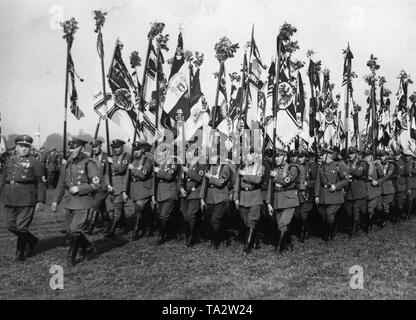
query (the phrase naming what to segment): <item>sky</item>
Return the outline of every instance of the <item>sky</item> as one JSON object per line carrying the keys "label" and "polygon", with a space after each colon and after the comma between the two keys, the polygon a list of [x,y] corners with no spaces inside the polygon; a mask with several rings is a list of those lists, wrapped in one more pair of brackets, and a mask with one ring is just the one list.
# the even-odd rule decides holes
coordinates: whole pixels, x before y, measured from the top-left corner
{"label": "sky", "polygon": [[[80,107],[86,116],[78,121],[68,110],[68,132],[75,134],[82,130],[93,135],[98,118],[93,109],[93,93],[101,89],[101,75],[100,64],[96,49],[96,35],[92,10],[99,9],[108,12],[103,30],[106,72],[109,66],[117,37],[124,45],[123,56],[127,66],[130,53],[134,50],[138,51],[143,60],[146,52],[147,36],[152,20],[166,23],[165,33],[170,35],[168,58],[172,57],[176,48],[178,32],[182,30],[185,50],[204,52],[205,60],[201,68],[201,88],[211,106],[214,100],[216,85],[213,75],[218,69],[218,62],[215,57],[214,45],[223,36],[229,37],[233,43],[240,43],[240,48],[235,57],[226,61],[226,72],[241,71],[244,44],[250,40],[251,28],[254,23],[256,42],[263,60],[268,66],[275,53],[276,39],[280,26],[285,22],[292,23],[298,30],[293,39],[299,41],[300,49],[294,57],[307,62],[306,53],[309,48],[316,52],[315,60],[322,60],[322,65],[331,70],[331,82],[335,83],[335,93],[341,92],[343,61],[342,49],[349,43],[354,56],[353,69],[359,76],[353,81],[355,99],[360,105],[365,106],[364,91],[368,88],[362,77],[370,72],[366,65],[371,53],[377,57],[381,68],[377,74],[386,76],[386,85],[394,94],[398,88],[397,76],[402,68],[412,76],[416,73],[416,40],[416,1],[412,0],[317,0],[313,1],[249,0],[76,0],[0,0],[0,90],[2,101],[0,106],[2,134],[23,133],[31,135],[40,130],[41,144],[50,133],[63,132],[66,43],[58,22],[74,17],[79,23],[72,50],[72,55],[77,73],[85,80],[77,85]],[[125,137],[122,131],[110,121],[110,139]],[[105,136],[103,125],[98,135]],[[303,68],[304,83],[308,79]],[[408,93],[416,91],[412,84]],[[170,73],[167,64],[164,73]],[[142,66],[139,70],[141,80]]]}

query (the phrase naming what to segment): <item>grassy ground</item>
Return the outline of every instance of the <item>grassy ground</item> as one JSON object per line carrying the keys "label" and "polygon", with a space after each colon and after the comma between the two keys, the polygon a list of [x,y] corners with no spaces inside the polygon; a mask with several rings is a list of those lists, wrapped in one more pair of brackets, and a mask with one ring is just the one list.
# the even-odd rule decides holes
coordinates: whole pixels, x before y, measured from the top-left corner
{"label": "grassy ground", "polygon": [[[143,238],[136,242],[129,242],[125,240],[105,240],[97,242],[98,256],[91,261],[80,263],[70,269],[65,266],[66,247],[63,236],[59,231],[63,226],[63,210],[53,214],[47,206],[44,212],[36,214],[31,230],[41,239],[35,256],[20,264],[14,264],[15,238],[2,227],[0,234],[0,299],[213,299],[416,299],[416,242],[415,237],[416,219],[395,225],[389,224],[381,231],[376,226],[371,234],[365,235],[362,231],[359,237],[351,240],[344,234],[338,234],[335,240],[327,246],[319,238],[311,238],[303,245],[295,241],[295,249],[279,258],[267,244],[246,257],[241,254],[242,244],[234,242],[228,247],[222,246],[217,252],[210,248],[206,242],[187,249],[183,243],[173,240],[161,246],[155,246],[155,238]],[[50,267],[56,264],[64,266],[64,290],[54,291],[49,288]],[[352,290],[349,285],[351,275],[348,269],[357,264],[364,268],[364,290]],[[4,216],[0,214],[0,224],[4,227]],[[131,215],[131,206],[126,213]]]}

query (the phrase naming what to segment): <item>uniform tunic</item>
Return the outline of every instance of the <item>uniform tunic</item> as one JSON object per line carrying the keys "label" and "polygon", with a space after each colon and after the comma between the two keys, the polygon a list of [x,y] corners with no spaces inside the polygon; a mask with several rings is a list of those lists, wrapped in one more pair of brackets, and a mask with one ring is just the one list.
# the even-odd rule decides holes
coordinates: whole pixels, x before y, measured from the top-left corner
{"label": "uniform tunic", "polygon": [[[54,202],[62,205],[67,211],[68,216],[72,218],[69,227],[70,233],[85,232],[87,227],[88,210],[95,208],[96,202],[94,198],[95,193],[101,186],[101,180],[100,171],[96,162],[84,155],[81,155],[77,158],[71,160],[62,168],[57,187]],[[70,194],[69,189],[74,186],[77,186],[79,190],[77,194]]]}
{"label": "uniform tunic", "polygon": [[[369,181],[367,184],[368,195],[367,202],[367,212],[370,214],[374,214],[375,209],[381,212],[382,208],[382,190],[381,185],[384,180],[384,172],[382,167],[379,161],[375,161],[373,162],[368,162],[369,167],[369,171],[368,175]],[[378,183],[375,187],[372,183],[372,181],[377,181]]]}
{"label": "uniform tunic", "polygon": [[407,184],[406,175],[406,169],[404,161],[401,159],[397,161],[394,161],[395,169],[394,173],[393,182],[395,189],[396,192],[394,202],[395,205],[400,211],[403,210],[404,203],[406,199]]}
{"label": "uniform tunic", "polygon": [[[142,210],[150,200],[152,195],[153,179],[153,166],[154,166],[152,158],[145,154],[142,154],[139,158],[135,158],[132,163],[130,187],[130,192],[129,197],[134,201],[136,206],[139,206]],[[128,175],[126,175],[127,180]]]}
{"label": "uniform tunic", "polygon": [[156,200],[158,203],[158,215],[162,222],[167,222],[169,219],[175,208],[176,202],[178,199],[178,176],[179,168],[177,164],[173,163],[162,163],[160,166],[160,170],[156,173],[156,177],[157,189]]}
{"label": "uniform tunic", "polygon": [[107,196],[107,188],[105,183],[104,182],[104,178],[108,172],[108,169],[107,154],[103,152],[99,152],[101,153],[97,155],[94,154],[92,158],[92,159],[96,161],[97,164],[99,169],[100,175],[102,178],[102,184],[95,194],[96,208],[96,209],[101,210],[105,210],[105,200]]}
{"label": "uniform tunic", "polygon": [[229,180],[232,174],[231,170],[229,166],[225,164],[218,165],[212,165],[209,170],[213,177],[203,179],[203,184],[201,188],[201,198],[204,198],[205,192],[206,190],[206,200],[205,198],[207,212],[210,219],[211,226],[215,231],[219,230],[223,218],[228,208],[229,194]]}
{"label": "uniform tunic", "polygon": [[21,157],[17,155],[9,158],[6,163],[5,168],[0,177],[0,194],[3,193],[4,209],[6,215],[8,231],[24,231],[28,229],[33,217],[35,206],[37,202],[45,203],[46,194],[46,180],[44,174],[44,170],[40,162],[32,156]]}
{"label": "uniform tunic", "polygon": [[[130,162],[130,158],[129,154],[123,152],[122,154],[118,155],[113,155],[113,162],[111,165],[112,183],[113,191],[110,197],[108,197],[107,206],[110,211],[115,211],[120,212],[124,206],[124,202],[122,197],[122,193],[126,191],[126,178],[128,170],[128,166]],[[106,175],[106,184],[109,184],[108,178]]]}
{"label": "uniform tunic", "polygon": [[262,187],[264,180],[265,167],[261,165],[255,164],[253,165],[245,166],[244,170],[247,174],[243,175],[237,175],[234,190],[234,199],[239,201],[239,208],[240,214],[246,226],[254,229],[261,214],[261,208],[264,199]]}
{"label": "uniform tunic", "polygon": [[382,198],[383,210],[385,214],[389,213],[391,204],[394,200],[395,192],[395,188],[393,182],[395,166],[392,162],[387,161],[381,163],[382,168],[384,173],[384,178],[381,184],[382,194]]}
{"label": "uniform tunic", "polygon": [[[319,200],[318,210],[323,220],[324,220],[330,223],[334,223],[336,213],[344,202],[344,189],[348,184],[348,173],[345,166],[340,163],[331,162],[323,164],[318,167],[318,172],[316,177],[314,193]],[[333,193],[330,189],[331,185],[335,185],[336,189]]]}
{"label": "uniform tunic", "polygon": [[368,193],[367,187],[368,177],[368,170],[369,170],[367,162],[361,160],[356,161],[350,161],[348,164],[349,168],[349,172],[351,180],[346,197],[345,208],[349,217],[352,217],[355,222],[358,222],[360,217],[360,213],[366,213],[366,208]]}
{"label": "uniform tunic", "polygon": [[271,204],[274,210],[275,210],[276,218],[279,230],[286,231],[287,227],[290,223],[296,207],[299,206],[298,185],[298,168],[294,165],[285,164],[273,169],[276,173],[276,177],[270,177],[268,189],[268,195],[267,204]]}
{"label": "uniform tunic", "polygon": [[187,193],[187,197],[181,199],[181,210],[184,216],[184,220],[191,225],[195,223],[196,219],[196,215],[198,214],[200,206],[200,195],[204,174],[206,169],[205,166],[198,163],[193,164],[187,164],[188,172],[182,172],[182,186]]}
{"label": "uniform tunic", "polygon": [[304,187],[301,185],[299,189],[299,194],[300,206],[296,209],[295,213],[297,217],[303,221],[307,220],[308,215],[313,208],[314,194],[315,183],[317,174],[317,167],[316,163],[312,162],[308,162],[303,165],[302,166],[305,173],[305,178]]}

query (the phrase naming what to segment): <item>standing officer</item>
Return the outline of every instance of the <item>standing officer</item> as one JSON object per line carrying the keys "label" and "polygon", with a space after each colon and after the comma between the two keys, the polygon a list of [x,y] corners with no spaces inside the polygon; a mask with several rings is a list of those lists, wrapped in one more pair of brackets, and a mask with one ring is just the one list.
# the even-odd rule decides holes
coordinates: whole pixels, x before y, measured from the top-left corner
{"label": "standing officer", "polygon": [[275,214],[278,228],[278,241],[276,247],[281,254],[285,248],[285,243],[290,241],[290,237],[287,232],[287,228],[291,221],[294,214],[295,210],[299,205],[298,186],[298,171],[296,167],[287,163],[287,158],[288,154],[286,150],[277,148],[276,151],[276,159],[275,157],[276,167],[270,173],[270,177],[268,189],[268,196],[267,203],[270,217]]}
{"label": "standing officer", "polygon": [[263,197],[262,186],[264,182],[265,173],[265,169],[258,154],[256,154],[252,146],[249,153],[246,156],[245,162],[242,167],[238,170],[234,190],[234,196],[236,208],[239,210],[241,217],[249,231],[243,252],[246,254],[250,253],[251,249],[253,248],[256,236],[256,227],[261,215],[261,210],[263,203]]}
{"label": "standing officer", "polygon": [[395,188],[393,184],[393,180],[394,176],[395,166],[393,162],[388,160],[388,153],[383,150],[379,151],[380,163],[384,174],[384,178],[381,183],[382,202],[383,210],[383,214],[380,226],[384,227],[388,217],[390,213],[391,204],[393,203],[395,194]]}
{"label": "standing officer", "polygon": [[334,238],[335,226],[335,218],[336,214],[344,202],[344,189],[348,184],[348,173],[345,167],[334,161],[338,157],[338,153],[333,151],[330,149],[322,149],[321,153],[322,157],[322,164],[319,165],[315,183],[315,187],[314,191],[316,203],[323,222],[325,231],[324,236],[324,240],[327,241]]}
{"label": "standing officer", "polygon": [[68,253],[68,265],[74,266],[77,254],[79,247],[84,251],[86,259],[91,259],[94,251],[88,239],[87,230],[88,232],[88,214],[89,210],[93,210],[95,205],[94,195],[101,186],[100,170],[96,162],[84,154],[86,142],[80,138],[74,137],[69,141],[70,157],[66,165],[62,168],[57,187],[55,197],[52,204],[52,210],[56,211],[58,204],[62,204],[67,213],[71,218],[69,229],[71,237],[70,246]]}
{"label": "standing officer", "polygon": [[413,203],[416,196],[416,193],[414,192],[416,187],[415,183],[414,170],[414,161],[412,160],[413,154],[409,150],[405,152],[404,156],[405,168],[406,184],[407,188],[406,197],[406,204],[404,218],[406,220],[408,220],[413,209]]}
{"label": "standing officer", "polygon": [[48,180],[48,188],[54,188],[56,187],[57,169],[58,171],[57,165],[58,167],[57,158],[57,153],[55,149],[52,149],[48,155],[47,160]]}
{"label": "standing officer", "polygon": [[[27,257],[33,255],[35,244],[39,241],[33,234],[28,231],[35,212],[41,210],[46,198],[46,181],[43,168],[39,161],[30,155],[30,149],[33,139],[27,135],[17,136],[15,140],[17,155],[8,158],[5,168],[0,177],[0,195],[4,190],[4,210],[7,221],[7,229],[17,236],[17,240],[16,261],[22,261]],[[27,254],[25,257],[25,251],[28,244]]]}
{"label": "standing officer", "polygon": [[317,167],[316,163],[310,160],[310,154],[305,150],[301,150],[298,157],[298,164],[303,167],[303,171],[305,172],[305,190],[301,190],[299,195],[300,199],[300,206],[296,209],[295,214],[297,214],[297,218],[300,218],[302,225],[300,240],[302,244],[305,240],[309,232],[308,217],[313,208],[314,200],[314,193],[315,183],[317,175]]}
{"label": "standing officer", "polygon": [[200,198],[201,188],[205,171],[205,165],[199,164],[198,152],[198,148],[194,149],[190,147],[192,143],[188,141],[186,153],[186,165],[182,165],[182,183],[180,187],[181,201],[181,210],[184,216],[186,245],[188,247],[192,246],[195,241],[196,232],[195,228],[198,214],[200,211]]}
{"label": "standing officer", "polygon": [[350,236],[351,238],[358,233],[358,229],[360,221],[360,215],[361,213],[365,214],[366,210],[366,204],[368,196],[367,184],[368,178],[368,164],[358,157],[358,149],[354,147],[350,147],[348,150],[349,155],[348,168],[351,181],[348,190],[346,197],[345,206],[346,211],[350,220],[352,220],[352,224]]}
{"label": "standing officer", "polygon": [[[129,167],[131,177],[130,186],[130,192],[129,196],[132,200],[134,204],[136,219],[132,239],[135,241],[141,237],[140,231],[144,228],[149,228],[149,233],[152,226],[149,222],[152,220],[147,216],[152,215],[150,206],[152,194],[153,180],[153,174],[154,160],[150,153],[151,145],[145,141],[137,141],[132,144],[133,152],[133,160]],[[143,224],[143,220],[147,222],[147,224]]]}
{"label": "standing officer", "polygon": [[212,153],[209,159],[209,167],[205,173],[203,183],[201,189],[201,210],[206,209],[207,215],[210,222],[212,233],[211,244],[214,249],[218,249],[221,239],[221,234],[223,227],[223,218],[228,209],[229,195],[229,181],[232,177],[232,172],[229,166],[225,162],[225,160],[221,161],[219,154],[220,150],[219,146],[215,146],[215,152]]}
{"label": "standing officer", "polygon": [[160,150],[157,159],[155,159],[155,165],[154,169],[155,175],[156,190],[152,189],[153,202],[157,203],[158,216],[160,223],[159,236],[158,234],[157,245],[162,244],[167,241],[168,230],[167,229],[169,220],[175,209],[177,199],[178,201],[179,169],[173,154],[172,150],[169,146],[163,147],[159,146]]}
{"label": "standing officer", "polygon": [[367,188],[368,192],[367,205],[367,214],[366,233],[368,233],[372,228],[374,221],[375,216],[375,211],[380,212],[382,211],[382,192],[381,185],[384,179],[384,172],[382,167],[379,161],[373,161],[373,156],[372,151],[368,149],[363,153],[364,160],[368,165],[368,177]]}
{"label": "standing officer", "polygon": [[402,152],[397,149],[394,153],[394,164],[395,168],[394,175],[394,179],[393,181],[396,192],[394,202],[393,222],[399,221],[401,217],[404,212],[404,204],[406,200],[407,186],[406,169],[404,160],[402,158]]}
{"label": "standing officer", "polygon": [[106,235],[108,237],[114,236],[116,228],[119,222],[122,235],[125,231],[125,218],[124,205],[128,198],[126,191],[126,178],[128,166],[130,162],[130,157],[128,153],[124,152],[124,148],[125,142],[122,140],[117,139],[113,140],[111,145],[113,153],[112,157],[107,156],[107,162],[111,164],[112,185],[109,184],[109,181],[106,181],[107,189],[110,194],[107,200],[107,208],[109,213],[110,211],[112,220],[111,225]]}
{"label": "standing officer", "polygon": [[110,222],[107,211],[106,204],[107,192],[108,194],[107,188],[104,182],[104,178],[108,172],[107,155],[102,149],[102,144],[103,142],[99,139],[93,139],[90,143],[92,149],[91,154],[91,158],[96,161],[98,166],[100,170],[100,175],[102,178],[102,184],[95,194],[95,202],[96,202],[94,210],[91,213],[89,217],[90,229],[90,233],[92,233],[94,225],[95,225],[98,215],[100,215],[103,222],[107,224]]}

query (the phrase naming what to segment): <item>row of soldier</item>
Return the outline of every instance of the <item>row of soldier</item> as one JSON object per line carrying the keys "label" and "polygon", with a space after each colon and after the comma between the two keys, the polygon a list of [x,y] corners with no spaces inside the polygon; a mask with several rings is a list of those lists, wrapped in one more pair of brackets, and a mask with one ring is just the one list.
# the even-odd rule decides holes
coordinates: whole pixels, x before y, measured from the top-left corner
{"label": "row of soldier", "polygon": [[[210,154],[208,164],[199,163],[198,148],[187,148],[185,165],[171,155],[173,150],[168,147],[161,148],[156,158],[152,151],[152,146],[143,140],[133,143],[133,159],[124,149],[124,140],[112,140],[113,155],[109,157],[102,151],[102,141],[95,139],[90,142],[92,149],[91,157],[85,153],[85,147],[88,142],[76,137],[69,142],[70,156],[62,168],[51,209],[56,212],[58,205],[65,209],[66,224],[70,240],[68,255],[68,264],[75,265],[78,250],[82,259],[91,259],[95,252],[90,236],[100,219],[105,225],[105,236],[111,238],[126,231],[125,214],[125,204],[130,198],[134,205],[135,222],[131,234],[131,240],[135,241],[145,234],[152,235],[155,221],[158,229],[157,244],[162,244],[168,240],[169,229],[184,233],[186,246],[192,246],[202,238],[210,240],[212,247],[217,249],[222,241],[229,240],[225,236],[227,215],[235,208],[244,226],[242,232],[244,244],[243,252],[247,254],[271,233],[272,243],[279,254],[292,245],[292,237],[289,230],[294,215],[300,223],[299,239],[302,244],[311,232],[311,213],[318,211],[320,218],[319,231],[326,243],[334,238],[336,231],[335,216],[341,210],[347,213],[348,221],[347,230],[352,239],[361,227],[368,233],[376,221],[382,228],[389,219],[394,223],[402,219],[409,219],[416,197],[416,166],[415,155],[398,152],[391,154],[385,151],[379,151],[376,158],[371,151],[361,152],[352,146],[344,153],[334,149],[323,149],[317,154],[303,150],[266,150],[262,156],[250,149],[242,164],[237,166],[222,158],[218,149]],[[0,194],[3,189],[8,230],[17,235],[17,261],[32,255],[38,239],[28,231],[34,214],[45,201],[45,179],[41,163],[30,155],[31,136],[21,136],[16,139],[17,155],[9,159],[0,181]],[[178,210],[183,216],[183,230],[178,230]]]}

